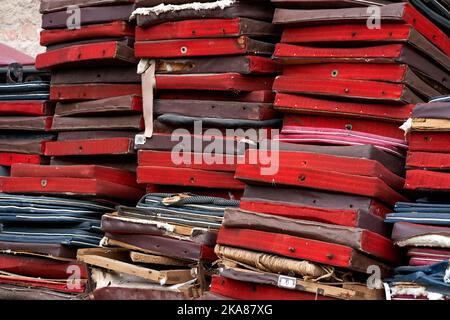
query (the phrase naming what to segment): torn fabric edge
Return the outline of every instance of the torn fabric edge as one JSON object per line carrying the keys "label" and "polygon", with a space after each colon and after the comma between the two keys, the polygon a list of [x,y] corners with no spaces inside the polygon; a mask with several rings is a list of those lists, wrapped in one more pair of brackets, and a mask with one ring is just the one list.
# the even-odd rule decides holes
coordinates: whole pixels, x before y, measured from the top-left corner
{"label": "torn fabric edge", "polygon": [[198,11],[220,9],[224,9],[236,3],[236,0],[220,0],[213,2],[207,2],[205,3],[195,2],[184,4],[177,5],[167,4],[162,3],[156,6],[148,8],[138,8],[131,13],[130,20],[135,19],[137,15],[148,15],[152,14],[159,15],[164,13],[177,11],[188,10],[194,10]]}
{"label": "torn fabric edge", "polygon": [[151,138],[153,134],[153,114],[154,92],[156,88],[156,77],[155,79],[156,62],[155,60],[145,59],[141,59],[138,65],[138,69],[137,70],[138,74],[141,74],[142,80],[142,88],[143,110],[143,114],[145,127],[145,131],[142,138],[145,140],[145,138]]}
{"label": "torn fabric edge", "polygon": [[405,132],[405,136],[411,131],[412,125],[412,118],[410,118],[400,126],[399,129],[403,130]]}

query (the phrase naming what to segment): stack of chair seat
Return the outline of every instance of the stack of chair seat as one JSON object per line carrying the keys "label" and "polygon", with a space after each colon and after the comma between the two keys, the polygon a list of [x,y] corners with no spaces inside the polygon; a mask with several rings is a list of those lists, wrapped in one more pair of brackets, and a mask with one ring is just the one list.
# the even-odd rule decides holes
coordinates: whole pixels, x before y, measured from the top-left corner
{"label": "stack of chair seat", "polygon": [[141,197],[144,192],[141,186],[137,184],[135,173],[133,172],[103,165],[42,165],[32,164],[16,163],[11,166],[10,177],[2,179],[2,190],[7,193],[32,194],[39,194],[63,196],[76,197],[84,197],[100,199],[106,199],[121,203],[134,203]]}
{"label": "stack of chair seat", "polygon": [[217,258],[214,252],[218,230],[221,225],[225,208],[230,207],[238,208],[239,202],[235,200],[189,194],[158,194],[145,195],[135,207],[119,206],[116,212],[102,215],[102,229],[105,233],[101,248],[78,250],[78,259],[88,264],[92,268],[93,296],[96,300],[111,299],[195,299],[201,297],[209,286],[211,275],[214,271],[212,264]]}
{"label": "stack of chair seat", "polygon": [[446,203],[437,203],[425,198],[421,198],[415,203],[404,203],[400,202],[396,204],[394,213],[386,215],[386,222],[394,224],[392,235],[392,239],[397,246],[407,249],[408,263],[411,266],[418,266],[429,265],[446,260],[450,259],[450,248],[448,241],[450,238],[450,204]]}
{"label": "stack of chair seat", "polygon": [[[281,43],[277,44],[273,58],[284,65],[283,74],[275,79],[273,89],[277,92],[274,107],[286,113],[280,140],[287,142],[336,145],[349,145],[372,144],[391,153],[403,156],[407,148],[403,132],[399,127],[409,116],[414,105],[437,95],[449,93],[450,49],[449,38],[441,29],[426,18],[408,2],[387,4],[379,7],[379,25],[371,25],[371,10],[365,7],[335,8],[330,5],[322,9],[276,8],[273,23],[283,27]],[[294,0],[287,2],[303,4],[307,1]]]}
{"label": "stack of chair seat", "polygon": [[[144,194],[143,188],[137,185],[135,177],[136,157],[133,145],[133,136],[143,128],[140,78],[136,71],[137,61],[134,56],[134,27],[127,22],[133,9],[133,1],[125,0],[109,1],[85,0],[55,1],[41,0],[42,21],[41,44],[47,47],[47,51],[36,57],[36,68],[51,71],[50,100],[56,102],[55,113],[50,130],[59,134],[56,140],[46,144],[44,154],[51,157],[50,166],[17,167],[10,184],[5,186],[5,192],[84,195],[136,201]],[[79,11],[72,12],[76,6]],[[76,17],[78,12],[80,21]]]}
{"label": "stack of chair seat", "polygon": [[450,36],[450,26],[448,22],[450,19],[450,3],[448,0],[440,1],[431,1],[409,0],[420,12],[437,25],[448,35]]}
{"label": "stack of chair seat", "polygon": [[450,148],[449,144],[450,134],[450,96],[433,99],[430,103],[419,104],[413,109],[412,118],[411,130],[409,134],[409,150],[406,165],[407,169],[406,178],[406,189],[417,191],[428,192],[432,191],[445,193],[450,191],[450,175],[448,171],[450,168]]}
{"label": "stack of chair seat", "polygon": [[414,266],[403,266],[395,269],[395,276],[386,280],[389,284],[389,289],[390,300],[450,300],[450,281],[449,277],[450,267],[450,260],[447,259],[430,265]]}
{"label": "stack of chair seat", "polygon": [[89,291],[87,267],[76,259],[78,248],[98,247],[103,235],[100,227],[102,214],[114,211],[111,203],[75,200],[66,198],[55,198],[40,196],[31,196],[1,194],[0,196],[0,298],[5,299],[49,299],[53,300],[66,299],[85,299]]}
{"label": "stack of chair seat", "polygon": [[49,100],[49,74],[37,71],[34,66],[34,60],[22,53],[4,45],[0,45],[0,156],[1,176],[8,176],[12,164],[19,163],[45,164],[49,161],[44,155],[43,142],[53,140],[54,135],[49,132],[52,123],[53,107]]}
{"label": "stack of chair seat", "polygon": [[[390,280],[392,299],[450,299],[450,285],[445,286],[444,277],[450,256],[450,203],[448,198],[450,191],[450,176],[448,172],[450,168],[448,142],[450,106],[448,97],[443,96],[433,99],[431,103],[419,104],[413,109],[411,126],[409,136],[410,147],[406,164],[406,178],[405,187],[418,198],[415,203],[397,203],[394,212],[386,216],[386,222],[393,223],[392,239],[396,245],[407,250],[408,266],[400,267],[396,272],[396,276]],[[437,285],[428,280],[434,279],[442,285]]]}
{"label": "stack of chair seat", "polygon": [[[246,183],[245,191],[240,203],[240,210],[227,209],[217,242],[216,253],[222,260],[223,266],[221,274],[213,279],[211,291],[230,298],[245,299],[249,297],[260,299],[383,299],[382,291],[365,291],[366,281],[374,266],[383,278],[390,274],[391,268],[400,262],[398,253],[389,238],[389,230],[384,223],[383,219],[397,201],[407,200],[400,192],[405,181],[400,176],[403,164],[399,159],[372,146],[338,147],[280,144],[280,151],[271,150],[272,156],[278,152],[279,166],[275,173],[264,174],[264,164],[247,162],[237,166],[236,178]],[[251,153],[262,151],[248,150],[245,155],[250,159]],[[351,286],[350,282],[359,282]]]}
{"label": "stack of chair seat", "polygon": [[[155,59],[155,98],[153,104],[153,136],[135,146],[139,149],[138,181],[149,185],[148,192],[174,191],[173,187],[180,187],[179,191],[195,189],[195,193],[220,194],[227,190],[233,190],[236,197],[243,189],[244,185],[233,178],[236,164],[242,156],[246,144],[239,142],[246,137],[246,129],[255,129],[256,134],[246,139],[255,142],[262,136],[268,134],[269,129],[279,127],[281,123],[272,107],[273,95],[271,91],[273,80],[279,68],[270,58],[274,49],[274,44],[279,38],[279,31],[271,24],[273,9],[269,1],[237,1],[221,0],[199,4],[186,1],[167,2],[142,0],[135,3],[138,7],[133,15],[137,22],[135,51],[138,58]],[[185,147],[180,152],[186,161],[179,163],[172,160],[170,152],[182,139]],[[213,141],[221,147],[231,143],[232,147],[213,150],[214,159],[207,159],[202,155]],[[233,132],[224,139],[227,130],[241,129],[241,133]],[[176,133],[176,138],[171,140],[172,133]],[[152,90],[145,86],[142,90]]]}
{"label": "stack of chair seat", "polygon": [[[284,27],[281,42],[276,47],[273,58],[283,64],[283,73],[275,79],[273,88],[276,93],[274,107],[284,113],[282,133],[275,139],[281,141],[279,151],[269,150],[280,165],[274,174],[263,174],[263,163],[238,164],[235,177],[247,184],[240,206],[242,212],[226,213],[217,241],[216,253],[222,260],[221,275],[213,279],[211,291],[233,298],[278,299],[314,299],[321,298],[356,299],[381,298],[385,295],[365,295],[364,286],[373,267],[378,267],[383,280],[390,274],[389,266],[401,265],[401,256],[390,238],[390,227],[382,220],[397,202],[407,202],[402,193],[405,181],[402,177],[407,146],[401,124],[410,117],[414,105],[437,95],[449,93],[449,42],[446,34],[408,3],[380,3],[381,26],[370,29],[370,12],[363,1],[281,1],[273,2],[283,8],[276,8],[273,23]],[[354,277],[350,282],[360,282],[361,286],[352,287],[353,292],[346,292],[348,280],[342,273],[345,269]],[[340,233],[345,231],[354,234],[365,233],[356,244]],[[325,283],[337,279],[343,283],[338,289]],[[247,150],[246,159],[251,159],[253,150]],[[370,251],[363,248],[369,243],[374,244]]]}

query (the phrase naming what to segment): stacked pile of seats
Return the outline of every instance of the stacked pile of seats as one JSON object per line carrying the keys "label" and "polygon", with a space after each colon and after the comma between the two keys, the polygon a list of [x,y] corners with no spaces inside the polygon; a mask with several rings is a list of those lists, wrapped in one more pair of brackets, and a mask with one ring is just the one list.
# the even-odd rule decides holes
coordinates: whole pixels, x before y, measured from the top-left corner
{"label": "stacked pile of seats", "polygon": [[[298,9],[276,9],[273,24],[283,26],[283,35],[275,50],[274,59],[284,65],[283,74],[275,80],[273,88],[276,93],[275,108],[285,112],[281,141],[299,143],[337,145],[351,145],[372,144],[383,150],[404,157],[407,147],[400,125],[409,117],[414,104],[426,101],[431,97],[449,92],[450,50],[448,36],[407,2],[370,8],[326,8],[312,10]],[[307,1],[291,1],[301,4]]]}
{"label": "stacked pile of seats", "polygon": [[114,211],[114,204],[64,198],[57,198],[38,196],[27,196],[0,194],[0,271],[0,297],[6,299],[49,299],[54,300],[65,299],[69,300],[86,298],[90,290],[88,282],[88,271],[85,264],[77,261],[77,249],[82,248],[98,247],[103,235],[100,227],[102,214]]}
{"label": "stacked pile of seats", "polygon": [[406,165],[407,171],[405,188],[410,190],[419,191],[440,191],[445,192],[450,190],[450,174],[447,172],[450,167],[450,148],[448,143],[450,136],[450,97],[443,97],[437,98],[426,104],[418,104],[414,109],[412,115],[412,120],[409,137],[409,150]]}
{"label": "stacked pile of seats", "polygon": [[[142,63],[148,67],[143,70],[143,91],[150,95],[144,98],[144,114],[148,111],[146,118],[146,138],[136,140],[139,153],[138,182],[148,184],[148,191],[159,192],[180,190],[212,195],[223,195],[238,198],[242,192],[244,185],[233,178],[236,164],[242,161],[243,152],[248,144],[254,144],[264,135],[270,134],[269,129],[278,127],[281,123],[272,107],[273,97],[271,90],[275,74],[279,69],[270,58],[279,35],[276,28],[271,24],[273,9],[269,1],[259,1],[257,5],[247,1],[220,0],[213,2],[165,4],[160,1],[137,1],[137,8],[133,14],[138,26],[136,32],[136,56],[143,59]],[[152,93],[151,89],[155,87],[155,100]]]}
{"label": "stacked pile of seats", "polygon": [[[77,248],[98,245],[102,235],[100,229],[100,219],[103,213],[112,211],[112,205],[60,198],[33,197],[0,193],[0,299],[81,299],[87,290],[87,271],[85,265],[76,261]],[[0,107],[1,147],[0,163],[2,167],[1,176],[9,176],[18,164],[30,164],[34,165],[47,164],[49,160],[44,154],[44,143],[53,139],[54,135],[50,133],[54,104],[49,101],[50,78],[48,73],[37,71],[34,67],[34,60],[22,53],[0,44]],[[8,190],[14,187],[15,178],[3,177],[1,189]]]}
{"label": "stacked pile of seats", "polygon": [[116,213],[106,214],[102,217],[102,229],[106,234],[102,242],[103,248],[78,250],[78,259],[92,266],[93,294],[95,299],[192,299],[201,297],[209,287],[211,276],[217,269],[211,264],[218,259],[213,251],[226,207],[239,207],[239,201],[206,196],[161,194],[148,194],[134,207],[119,207]]}
{"label": "stacked pile of seats", "polygon": [[44,142],[52,140],[55,136],[49,132],[52,124],[52,118],[54,106],[49,100],[50,79],[48,73],[38,72],[34,66],[34,60],[30,57],[5,45],[0,45],[0,163],[0,176],[9,176],[11,166],[18,163],[41,164],[47,164],[49,159],[44,156]]}
{"label": "stacked pile of seats", "polygon": [[32,60],[22,56],[22,61],[6,61],[0,51],[0,142],[1,190],[0,199],[0,297],[66,299],[134,299],[411,299],[449,299],[450,217],[450,153],[449,142],[450,43],[442,8],[419,1],[351,0],[224,0],[195,2],[176,0],[41,0],[42,25],[41,42],[48,50],[37,57],[35,71]]}
{"label": "stacked pile of seats", "polygon": [[[396,203],[408,200],[402,195],[404,166],[407,144],[400,126],[411,114],[414,105],[437,95],[449,93],[448,81],[450,66],[448,36],[409,3],[395,3],[369,8],[361,1],[331,2],[292,1],[273,1],[282,8],[276,8],[273,23],[283,27],[281,43],[277,44],[273,58],[283,65],[283,73],[275,79],[273,89],[276,93],[274,107],[284,113],[282,133],[274,139],[281,142],[278,148],[268,150],[279,165],[274,173],[263,173],[264,164],[247,162],[238,165],[235,177],[247,184],[240,206],[244,211],[227,211],[218,238],[217,253],[223,264],[221,275],[213,280],[211,290],[229,297],[282,298],[308,299],[320,291],[323,298],[350,298],[361,295],[364,289],[347,295],[337,292],[345,288],[347,279],[341,277],[342,285],[337,291],[323,283],[311,285],[310,279],[325,281],[341,276],[342,270],[350,270],[355,281],[366,282],[363,272],[370,273],[376,265],[384,279],[389,274],[388,265],[394,266],[401,263],[401,257],[389,238],[389,227],[383,224],[383,219]],[[354,234],[365,233],[359,246],[338,233],[345,231]],[[365,239],[373,245],[370,250],[364,249]],[[246,159],[252,159],[253,150],[247,150]],[[381,288],[381,278],[375,287]]]}
{"label": "stacked pile of seats", "polygon": [[448,198],[450,190],[450,175],[448,171],[450,167],[449,144],[450,120],[450,98],[445,96],[433,99],[430,103],[418,104],[412,111],[412,122],[404,125],[410,129],[409,138],[409,150],[406,165],[407,170],[405,188],[411,191],[417,199],[415,203],[396,203],[395,212],[387,215],[386,222],[393,223],[392,239],[397,246],[407,249],[408,265],[397,269],[395,278],[390,279],[392,299],[404,299],[408,298],[427,299],[450,299],[450,285],[445,283],[445,271],[448,267],[448,261],[450,257],[450,203]]}
{"label": "stacked pile of seats", "polygon": [[[398,254],[389,237],[389,231],[383,223],[384,216],[396,202],[407,200],[397,191],[402,189],[405,180],[397,175],[403,166],[400,160],[372,146],[354,147],[333,147],[281,144],[279,151],[270,150],[272,158],[278,157],[279,165],[275,173],[264,173],[264,165],[248,163],[237,166],[236,178],[246,183],[246,188],[240,204],[240,210],[226,210],[223,224],[218,236],[216,253],[223,261],[223,270],[212,284],[211,291],[233,298],[246,298],[247,294],[254,298],[303,299],[313,299],[318,291],[321,298],[355,299],[361,298],[374,299],[382,297],[377,290],[365,291],[365,282],[375,267],[384,276],[390,275],[390,267],[400,262]],[[327,285],[327,281],[336,283],[337,278],[341,284],[337,286]],[[355,286],[347,286],[347,282],[360,282]],[[248,150],[246,154],[249,158],[254,150]]]}
{"label": "stacked pile of seats", "polygon": [[137,201],[143,194],[143,188],[138,185],[135,177],[136,159],[133,143],[134,135],[143,128],[140,78],[136,73],[137,60],[134,56],[134,27],[127,22],[133,9],[133,3],[127,0],[110,2],[76,0],[70,1],[49,1],[43,0],[41,4],[42,22],[41,44],[47,47],[47,51],[37,56],[36,68],[51,71],[50,101],[56,102],[55,113],[50,130],[58,134],[57,141],[46,143],[44,153],[52,158],[49,166],[29,165],[17,165],[12,167],[11,180],[4,189],[5,192],[71,195],[129,201]]}

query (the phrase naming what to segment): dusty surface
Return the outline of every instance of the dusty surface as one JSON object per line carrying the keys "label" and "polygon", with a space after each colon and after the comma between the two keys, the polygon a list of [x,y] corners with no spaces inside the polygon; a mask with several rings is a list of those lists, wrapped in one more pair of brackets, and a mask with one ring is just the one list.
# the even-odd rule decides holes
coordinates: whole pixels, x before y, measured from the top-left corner
{"label": "dusty surface", "polygon": [[40,2],[39,0],[0,0],[0,42],[4,43],[12,47],[22,51],[34,57],[39,53],[44,51],[44,48],[39,45],[39,36],[41,21],[41,16],[38,10]]}

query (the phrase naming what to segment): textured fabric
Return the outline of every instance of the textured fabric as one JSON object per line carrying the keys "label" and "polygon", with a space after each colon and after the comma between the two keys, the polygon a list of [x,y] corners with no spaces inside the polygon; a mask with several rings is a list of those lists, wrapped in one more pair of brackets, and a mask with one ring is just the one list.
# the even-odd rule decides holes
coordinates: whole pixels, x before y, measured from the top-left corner
{"label": "textured fabric", "polygon": [[435,212],[446,213],[450,214],[450,205],[448,204],[430,203],[413,203],[397,202],[394,208],[395,212]]}
{"label": "textured fabric", "polygon": [[174,114],[163,114],[156,119],[160,122],[168,125],[179,126],[192,126],[196,122],[201,122],[204,127],[233,128],[253,128],[274,127],[278,127],[282,125],[282,119],[274,119],[258,121],[256,120],[230,119],[213,118],[199,117],[193,117]]}
{"label": "textured fabric", "polygon": [[0,84],[0,94],[3,93],[18,93],[22,92],[24,93],[37,92],[35,91],[42,92],[48,92],[50,89],[50,85],[48,82],[34,81],[32,82],[18,83]]}
{"label": "textured fabric", "polygon": [[[181,198],[176,202],[171,205],[180,206],[186,206],[194,204],[204,204],[202,205],[210,204],[218,206],[239,206],[239,201],[237,200],[226,199],[217,197],[196,195],[191,195],[187,197]],[[155,194],[150,194],[148,198],[146,196],[146,200],[152,198],[157,198],[161,197],[168,198],[173,196],[173,194],[161,193],[163,194],[153,193]]]}
{"label": "textured fabric", "polygon": [[319,128],[292,126],[283,126],[283,128],[280,135],[274,138],[281,142],[302,144],[346,146],[360,146],[370,144],[379,149],[399,157],[403,158],[408,147],[404,141],[377,135],[360,132],[341,129]]}
{"label": "textured fabric", "polygon": [[441,96],[432,98],[429,102],[450,102],[450,95],[446,95],[448,96]]}
{"label": "textured fabric", "polygon": [[76,247],[89,247],[98,246],[102,237],[100,220],[103,213],[113,212],[113,206],[89,201],[53,197],[35,196],[9,195],[0,193],[0,241],[5,242],[42,244],[59,244]]}
{"label": "textured fabric", "polygon": [[27,133],[23,132],[5,133],[1,133],[0,131],[0,140],[8,140],[8,141],[13,139],[30,140],[52,140],[56,138],[56,135],[53,133]]}
{"label": "textured fabric", "polygon": [[40,205],[51,207],[57,206],[59,209],[62,205],[65,208],[76,208],[94,210],[100,212],[108,212],[114,209],[114,205],[105,203],[101,203],[90,201],[78,200],[74,199],[40,196],[9,195],[9,194],[0,193],[0,205],[5,204],[16,203],[20,203],[23,205],[31,205],[35,204]]}
{"label": "textured fabric", "polygon": [[435,0],[428,1],[418,0],[409,0],[413,5],[430,20],[449,36],[450,34],[449,12],[445,10],[443,6],[438,5]]}
{"label": "textured fabric", "polygon": [[12,228],[2,228],[0,235],[0,241],[11,242],[21,242],[26,243],[30,242],[35,243],[48,243],[70,245],[78,247],[93,246],[98,246],[103,236],[91,232],[91,229],[85,230],[66,228],[68,229],[47,229],[25,228]]}
{"label": "textured fabric", "polygon": [[394,213],[392,214],[387,214],[385,220],[386,223],[404,222],[408,222],[424,224],[437,225],[450,225],[450,214],[434,213]]}
{"label": "textured fabric", "polygon": [[431,225],[450,225],[450,205],[446,204],[432,203],[415,203],[397,202],[394,208],[395,213],[387,214],[385,218],[385,222],[389,223],[402,222],[408,222]]}
{"label": "textured fabric", "polygon": [[450,268],[449,261],[445,261],[427,266],[404,266],[396,268],[395,271],[396,274],[393,278],[385,280],[388,282],[411,282],[424,285],[426,286],[428,291],[433,292],[439,293],[445,295],[450,295],[450,283],[446,283],[444,280],[445,275],[447,270]]}
{"label": "textured fabric", "polygon": [[159,218],[163,221],[171,223],[178,223],[201,227],[205,227],[220,228],[224,212],[226,207],[239,207],[239,201],[225,199],[217,197],[202,196],[187,194],[175,194],[153,193],[146,195],[140,200],[135,208],[123,207],[119,208],[119,212],[127,213],[131,213],[135,211],[140,215],[150,218]]}
{"label": "textured fabric", "polygon": [[43,81],[29,81],[31,82],[12,83],[4,84],[0,83],[0,101],[5,101],[28,100],[49,100],[49,94],[50,86],[49,82]]}
{"label": "textured fabric", "polygon": [[148,194],[139,201],[137,208],[146,208],[161,209],[162,211],[175,212],[183,211],[202,214],[216,215],[223,216],[223,213],[226,207],[238,207],[240,201],[223,199],[223,198],[192,195],[187,197],[183,197],[170,205],[165,204],[163,200],[177,196],[173,195],[168,196],[164,194]]}
{"label": "textured fabric", "polygon": [[121,216],[127,216],[138,217],[145,220],[156,220],[168,223],[187,225],[194,227],[213,228],[217,229],[220,228],[223,216],[217,215],[205,215],[200,212],[194,212],[178,209],[150,207],[143,207],[133,208],[120,206],[122,207],[118,207],[118,211]]}
{"label": "textured fabric", "polygon": [[0,94],[0,101],[11,101],[30,100],[48,100],[50,96],[47,92],[33,92],[33,93],[13,94]]}
{"label": "textured fabric", "polygon": [[0,223],[13,224],[20,224],[25,223],[30,226],[34,224],[40,225],[44,224],[55,225],[74,225],[79,226],[86,223],[93,226],[100,226],[100,221],[99,223],[98,217],[93,217],[77,215],[63,214],[31,214],[9,213],[0,213]]}

